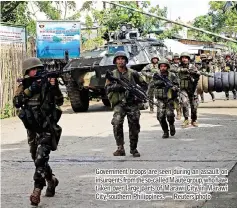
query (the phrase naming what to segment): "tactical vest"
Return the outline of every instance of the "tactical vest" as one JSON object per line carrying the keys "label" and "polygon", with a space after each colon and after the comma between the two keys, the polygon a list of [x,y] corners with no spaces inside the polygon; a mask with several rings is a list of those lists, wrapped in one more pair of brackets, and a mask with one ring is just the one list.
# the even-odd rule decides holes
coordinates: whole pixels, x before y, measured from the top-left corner
{"label": "tactical vest", "polygon": [[[112,109],[115,105],[116,105],[122,102],[126,103],[130,101],[132,101],[127,98],[127,97],[124,92],[111,92],[108,94],[108,98],[111,104]],[[128,68],[126,74],[127,75],[123,75],[129,80],[130,83],[135,85],[136,83],[132,74],[133,74],[133,70]],[[116,69],[112,71],[114,77],[116,78],[120,78],[120,74],[118,70]]]}
{"label": "tactical vest", "polygon": [[225,70],[226,72],[233,71],[233,66],[232,62],[226,61],[226,65]]}
{"label": "tactical vest", "polygon": [[[169,88],[167,92],[166,91],[166,87],[158,87],[160,88],[156,88],[154,93],[155,93],[156,100],[157,99],[162,99],[160,100],[168,99],[172,99],[173,97],[172,93],[172,89]],[[167,77],[170,81],[171,79],[171,73],[168,73],[168,77]]]}
{"label": "tactical vest", "polygon": [[[150,72],[153,73],[153,74],[158,72],[159,71],[158,66],[158,64],[155,64],[155,67],[153,64],[149,64]],[[152,81],[152,78],[146,77],[146,82],[149,83]]]}
{"label": "tactical vest", "polygon": [[36,95],[33,95],[33,97],[29,98],[28,102],[27,100],[27,105],[30,106],[39,106],[40,104],[40,94],[34,94]]}

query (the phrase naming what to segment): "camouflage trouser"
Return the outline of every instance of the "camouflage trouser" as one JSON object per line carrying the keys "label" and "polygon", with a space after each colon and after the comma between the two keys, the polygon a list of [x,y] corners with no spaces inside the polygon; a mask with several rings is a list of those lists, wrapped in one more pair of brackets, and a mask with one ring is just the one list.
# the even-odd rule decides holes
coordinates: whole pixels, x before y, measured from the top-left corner
{"label": "camouflage trouser", "polygon": [[180,94],[181,102],[181,106],[183,110],[183,117],[184,115],[185,119],[188,119],[189,115],[189,104],[190,102],[191,110],[191,117],[192,121],[196,121],[197,119],[197,113],[198,101],[198,97],[196,92],[194,93],[189,92],[183,89]]}
{"label": "camouflage trouser", "polygon": [[157,114],[157,118],[160,123],[161,126],[163,131],[165,132],[168,131],[168,125],[166,120],[166,116],[170,125],[173,125],[175,120],[174,107],[174,101],[172,100],[169,101],[165,100],[159,100],[158,98],[157,103],[158,101]]}
{"label": "camouflage trouser", "polygon": [[51,180],[52,178],[52,170],[49,165],[48,163],[49,159],[49,155],[52,148],[51,147],[51,133],[48,132],[38,133],[28,130],[27,131],[28,143],[30,147],[30,150],[31,156],[35,164],[35,171],[33,179],[34,179],[34,184],[35,188],[38,188],[43,189],[43,188],[46,184],[45,180]]}
{"label": "camouflage trouser", "polygon": [[140,113],[139,109],[137,105],[130,106],[126,106],[116,105],[114,108],[114,114],[111,123],[113,125],[113,129],[114,135],[116,142],[117,146],[124,145],[124,140],[123,125],[125,116],[127,115],[127,117],[129,128],[129,132],[130,146],[131,150],[137,149],[138,137],[140,130],[140,126],[139,122],[140,118]]}
{"label": "camouflage trouser", "polygon": [[[154,100],[154,92],[155,88],[153,87],[154,88],[150,87],[150,86],[149,84],[147,94],[150,100]],[[149,105],[151,111],[152,110],[154,109],[154,105],[149,101]]]}
{"label": "camouflage trouser", "polygon": [[[225,91],[226,98],[229,98],[229,91]],[[236,91],[235,88],[232,92],[234,97],[236,97]]]}

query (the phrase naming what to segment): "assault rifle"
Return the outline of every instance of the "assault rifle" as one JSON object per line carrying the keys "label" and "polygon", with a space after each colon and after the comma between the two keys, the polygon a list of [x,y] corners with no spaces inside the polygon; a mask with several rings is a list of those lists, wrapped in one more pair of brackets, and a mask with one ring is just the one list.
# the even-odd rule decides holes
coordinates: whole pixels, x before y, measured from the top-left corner
{"label": "assault rifle", "polygon": [[[197,74],[197,72],[200,72],[200,76],[201,75],[214,78],[214,76],[209,74],[205,72],[198,71],[188,70],[188,73],[193,74]],[[176,73],[177,75],[178,71],[170,69],[170,72]]]}
{"label": "assault rifle", "polygon": [[71,73],[73,71],[69,70],[64,70],[66,71],[60,70],[54,71],[50,71],[42,70],[44,71],[40,71],[36,74],[37,75],[33,77],[19,78],[18,77],[17,82],[24,84],[22,85],[27,87],[31,85],[33,81],[41,80],[41,82],[48,82],[48,79],[51,78],[59,78],[59,77],[63,78],[62,75],[67,73]]}
{"label": "assault rifle", "polygon": [[149,101],[153,104],[157,106],[159,106],[154,101],[147,96],[146,91],[141,88],[138,84],[135,85],[130,83],[129,80],[127,80],[122,74],[120,78],[117,78],[113,76],[111,71],[107,71],[106,73],[106,77],[109,81],[113,82],[117,82],[118,84],[122,85],[124,89],[130,93],[139,101],[145,103],[148,101]]}
{"label": "assault rifle", "polygon": [[175,92],[176,91],[181,94],[185,96],[186,98],[187,96],[181,92],[179,88],[174,85],[169,79],[162,76],[157,73],[156,73],[153,75],[153,79],[164,81],[162,82],[164,83],[166,87],[165,88],[166,90],[165,91],[167,94],[168,89],[173,88],[175,88]]}

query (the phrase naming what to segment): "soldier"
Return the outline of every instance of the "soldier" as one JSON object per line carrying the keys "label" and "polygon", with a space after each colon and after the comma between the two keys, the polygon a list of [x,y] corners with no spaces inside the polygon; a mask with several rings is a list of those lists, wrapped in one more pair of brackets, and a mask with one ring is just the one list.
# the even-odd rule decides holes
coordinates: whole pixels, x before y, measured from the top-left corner
{"label": "soldier", "polygon": [[[176,76],[177,74],[178,76],[177,71],[179,67],[180,62],[180,58],[178,53],[175,53],[173,57],[173,64],[171,66],[171,70],[172,72],[176,72]],[[176,108],[177,115],[176,119],[179,120],[181,119],[181,115],[182,111],[181,109],[179,96],[178,95],[175,99],[174,104],[175,110]]]}
{"label": "soldier", "polygon": [[[198,70],[202,72],[208,72],[206,73],[214,72],[214,68],[210,62],[210,58],[213,58],[209,56],[207,56],[207,55],[203,53],[203,54],[200,55],[201,63],[201,65],[199,69]],[[213,103],[215,100],[215,96],[213,92],[209,92],[210,96],[211,95]],[[201,101],[203,104],[204,102],[204,93],[202,93],[201,95],[200,93]]]}
{"label": "soldier", "polygon": [[[234,61],[232,59],[231,61],[231,56],[228,52],[225,57],[225,66],[222,71],[224,72],[235,71]],[[224,100],[229,100],[229,91],[225,91],[226,99]],[[232,92],[233,94],[233,98],[236,99],[236,92],[235,88]]]}
{"label": "soldier", "polygon": [[189,123],[189,107],[188,102],[190,102],[191,110],[191,124],[196,127],[198,126],[197,119],[197,118],[198,97],[196,92],[198,80],[199,80],[200,73],[194,65],[190,64],[190,56],[188,52],[184,52],[180,54],[181,63],[178,71],[180,82],[180,87],[181,93],[180,91],[181,102],[181,106],[183,109],[183,115],[185,119],[182,125],[182,127],[188,127]]}
{"label": "soldier", "polygon": [[39,74],[43,69],[43,65],[38,58],[33,57],[26,59],[23,63],[23,69],[22,73],[24,77],[22,84],[17,89],[13,102],[16,108],[20,108],[19,115],[18,115],[27,130],[28,142],[30,149],[31,156],[35,164],[34,183],[34,190],[30,197],[31,204],[37,206],[40,202],[41,192],[47,181],[47,187],[45,196],[52,197],[55,195],[55,189],[59,182],[52,172],[52,170],[48,163],[50,151],[55,151],[57,147],[62,131],[61,127],[57,124],[61,116],[62,111],[56,107],[63,105],[63,96],[59,88],[58,81],[54,78],[49,79],[46,84],[39,80],[34,81],[30,79]]}
{"label": "soldier", "polygon": [[173,55],[167,55],[166,58],[171,65],[172,63],[173,57],[171,56]]}
{"label": "soldier", "polygon": [[[174,123],[175,121],[174,116],[175,118],[174,109],[174,100],[176,99],[177,95],[177,90],[179,86],[179,83],[178,78],[174,73],[167,71],[170,67],[168,60],[161,60],[158,62],[158,66],[160,70],[158,73],[161,76],[169,80],[173,83],[174,87],[171,89],[166,89],[166,87],[165,83],[161,80],[153,78],[154,79],[153,84],[156,89],[156,95],[158,107],[157,110],[157,118],[161,126],[164,133],[162,137],[163,138],[168,138],[169,136],[169,130],[170,127],[170,136],[174,136],[176,132]],[[166,120],[166,116],[169,124],[169,129],[168,126],[167,122]]]}
{"label": "soldier", "polygon": [[220,71],[218,72],[222,71],[222,70],[225,66],[225,62],[223,58],[224,57],[222,57],[220,52],[217,52],[214,60],[214,64],[215,66],[218,70],[216,71]]}
{"label": "soldier", "polygon": [[[112,107],[113,107],[114,113],[112,121],[114,135],[118,149],[112,154],[115,156],[125,156],[124,142],[123,125],[125,116],[127,115],[129,129],[130,149],[130,153],[135,157],[140,157],[140,154],[137,149],[138,139],[139,134],[140,130],[140,126],[139,122],[140,118],[139,101],[135,99],[135,97],[125,90],[124,87],[117,83],[111,82],[107,78],[105,88]],[[145,90],[147,90],[147,84],[137,72],[133,70],[126,67],[127,62],[128,64],[128,59],[125,52],[121,51],[117,51],[115,55],[113,62],[117,67],[117,69],[113,70],[112,73],[114,77],[119,78],[123,76],[129,80],[129,82],[135,85],[137,84],[141,86]]]}
{"label": "soldier", "polygon": [[[146,81],[149,84],[147,93],[149,98],[151,99],[149,100],[153,100],[154,98],[154,89],[151,87],[150,86],[152,79],[153,74],[156,72],[158,72],[158,63],[159,59],[158,56],[154,55],[153,56],[151,59],[151,63],[143,68],[141,72],[144,77],[145,75]],[[154,111],[154,107],[153,103],[149,101],[150,113],[153,113]]]}

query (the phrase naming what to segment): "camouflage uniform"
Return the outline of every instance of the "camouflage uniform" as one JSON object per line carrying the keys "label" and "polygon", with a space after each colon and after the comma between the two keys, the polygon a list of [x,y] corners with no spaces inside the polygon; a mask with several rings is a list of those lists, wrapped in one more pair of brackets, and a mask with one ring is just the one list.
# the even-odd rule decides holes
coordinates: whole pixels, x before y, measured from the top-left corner
{"label": "camouflage uniform", "polygon": [[[111,122],[113,129],[114,135],[118,148],[116,152],[114,152],[114,156],[125,156],[124,144],[124,140],[123,125],[125,116],[127,116],[129,127],[130,151],[131,154],[135,157],[140,157],[140,153],[137,150],[138,138],[140,130],[140,122],[139,124],[140,117],[139,102],[131,95],[127,92],[125,90],[122,86],[117,83],[111,82],[108,80],[106,80],[106,91],[111,104],[114,110],[113,118]],[[137,72],[131,69],[126,68],[126,72],[122,74],[117,68],[112,72],[114,77],[119,78],[123,76],[129,80],[133,85],[137,84],[147,89],[147,84]],[[117,51],[114,58],[114,64],[117,57],[125,57],[128,62],[125,52]]]}
{"label": "camouflage uniform", "polygon": [[[222,71],[224,72],[235,71],[235,65],[234,60],[227,60],[226,58],[225,64]],[[227,100],[229,100],[229,91],[225,91],[226,99]],[[233,94],[233,98],[236,99],[236,92],[235,88],[232,92]],[[230,54],[226,54],[226,57],[229,56],[231,57]]]}
{"label": "camouflage uniform", "polygon": [[[210,60],[210,55],[209,57],[205,54],[201,54],[200,59],[201,57],[201,64],[200,68],[198,68],[199,71],[204,72],[211,73],[209,72],[214,72],[214,68]],[[215,101],[215,96],[213,92],[209,92],[209,93],[211,96],[213,101]],[[201,101],[204,102],[204,94],[203,91],[201,95],[200,93]]]}
{"label": "camouflage uniform", "polygon": [[217,67],[217,69],[218,70],[214,71],[217,72],[215,71],[221,72],[225,66],[225,62],[224,59],[219,52],[218,52],[215,57],[213,61],[213,63],[216,69]]}
{"label": "camouflage uniform", "polygon": [[[50,152],[56,150],[61,135],[62,129],[57,123],[61,116],[61,111],[56,107],[63,104],[63,96],[56,81],[55,86],[51,85],[48,93],[43,91],[43,86],[36,81],[27,84],[27,82],[23,80],[23,84],[19,85],[14,97],[13,102],[15,107],[20,109],[18,117],[22,120],[25,127],[27,129],[28,143],[30,147],[30,153],[35,165],[34,182],[34,190],[30,198],[32,205],[38,205],[40,202],[41,191],[46,184],[46,180],[49,183],[46,191],[46,196],[51,197],[55,195],[55,188],[58,184],[57,178],[52,174],[52,170],[48,164]],[[23,62],[23,72],[24,78],[29,78],[27,72],[33,69],[42,70],[43,66],[40,60],[36,58],[29,58]],[[54,97],[54,102],[46,106],[46,101],[50,98]],[[44,94],[44,100],[42,97]],[[44,109],[48,108],[48,110]]]}
{"label": "camouflage uniform", "polygon": [[[188,102],[190,102],[191,110],[191,120],[192,120],[191,124],[194,126],[198,126],[197,121],[196,123],[197,117],[198,97],[196,92],[197,88],[197,84],[199,79],[200,74],[195,66],[189,63],[187,65],[183,63],[181,63],[179,68],[178,70],[180,82],[180,89],[181,105],[183,109],[183,115],[185,119],[182,125],[183,127],[187,127],[189,124],[189,119],[188,121],[189,115],[189,107]],[[188,57],[190,61],[190,56],[188,52],[183,52],[180,57]],[[190,71],[194,72],[191,75]]]}
{"label": "camouflage uniform", "polygon": [[[154,88],[151,87],[152,77],[154,73],[158,72],[158,62],[157,64],[151,63],[150,64],[149,64],[143,68],[141,72],[144,77],[145,75],[146,81],[149,85],[148,84],[148,89],[147,94],[150,100],[153,100],[154,98]],[[154,108],[153,102],[152,104],[149,100],[150,113],[151,112],[153,112]],[[153,56],[151,60],[152,63],[152,61],[155,57],[156,58],[159,60],[159,58],[157,56]]]}
{"label": "camouflage uniform", "polygon": [[[158,79],[158,80],[154,78],[154,80],[153,84],[156,90],[155,91],[155,96],[157,100],[158,107],[157,108],[157,118],[161,126],[164,133],[162,138],[168,138],[169,136],[169,130],[167,122],[168,121],[170,129],[170,132],[171,136],[175,136],[175,128],[174,121],[175,123],[174,105],[174,100],[175,100],[177,96],[177,92],[176,92],[172,89],[166,89],[165,83],[161,80]],[[168,71],[170,67],[169,61],[165,60],[160,60],[158,66],[159,64],[159,69],[161,64],[166,64],[167,66],[167,70],[166,72],[162,73],[160,70],[158,73],[159,75],[169,80],[173,83],[174,87],[178,88],[179,86],[179,82],[177,76],[173,73]],[[166,122],[166,118],[167,116],[167,120]]]}
{"label": "camouflage uniform", "polygon": [[[177,114],[177,115],[176,119],[179,120],[181,119],[181,115],[182,111],[180,103],[180,99],[179,92],[177,97],[176,97],[174,101],[174,106],[176,110]],[[173,64],[171,66],[171,71],[175,73],[177,77],[178,75],[178,73],[179,63],[175,63],[174,59],[177,58],[179,59],[179,57],[180,59],[179,54],[175,53],[173,57]]]}

